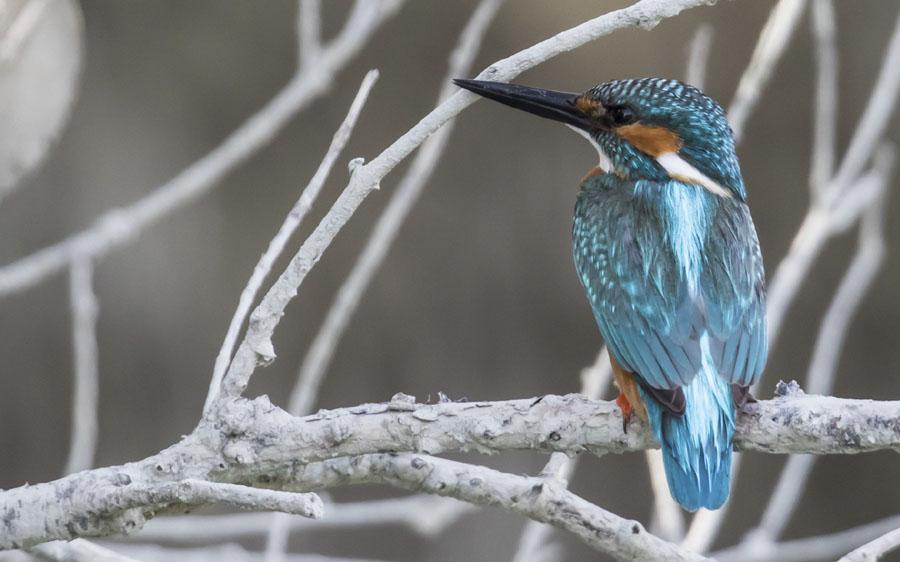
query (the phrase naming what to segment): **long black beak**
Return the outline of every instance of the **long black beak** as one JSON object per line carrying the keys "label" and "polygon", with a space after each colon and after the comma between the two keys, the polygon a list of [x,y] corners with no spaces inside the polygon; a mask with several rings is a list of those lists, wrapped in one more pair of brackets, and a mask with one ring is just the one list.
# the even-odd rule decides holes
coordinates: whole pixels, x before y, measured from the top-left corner
{"label": "long black beak", "polygon": [[539,116],[571,125],[588,131],[596,127],[594,121],[579,108],[577,102],[581,95],[573,93],[561,92],[499,82],[459,79],[453,79],[455,85],[508,106],[528,112]]}

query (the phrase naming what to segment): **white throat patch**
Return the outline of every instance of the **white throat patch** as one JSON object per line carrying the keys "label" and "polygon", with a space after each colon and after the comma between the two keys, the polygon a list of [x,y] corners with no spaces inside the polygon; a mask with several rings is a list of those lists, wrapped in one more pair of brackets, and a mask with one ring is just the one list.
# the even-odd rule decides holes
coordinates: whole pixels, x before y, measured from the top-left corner
{"label": "white throat patch", "polygon": [[733,194],[718,183],[704,174],[682,158],[677,153],[671,152],[666,152],[656,156],[656,160],[669,174],[674,179],[684,182],[701,186],[710,192],[720,197],[731,198]]}
{"label": "white throat patch", "polygon": [[585,131],[576,127],[566,124],[570,129],[589,141],[593,147],[597,150],[599,157],[598,167],[606,173],[610,172],[612,168],[612,164],[610,159],[595,140]]}

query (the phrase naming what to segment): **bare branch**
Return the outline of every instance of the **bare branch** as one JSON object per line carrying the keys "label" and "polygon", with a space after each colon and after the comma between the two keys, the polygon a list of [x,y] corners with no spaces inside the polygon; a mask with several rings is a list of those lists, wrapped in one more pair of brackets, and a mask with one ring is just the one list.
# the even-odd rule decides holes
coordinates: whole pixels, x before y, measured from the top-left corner
{"label": "bare branch", "polygon": [[[900,83],[900,15],[878,78],[862,117],[855,130],[849,146],[837,173],[827,188],[823,203],[812,206],[796,235],[787,254],[776,270],[769,284],[767,299],[767,315],[770,346],[776,340],[786,313],[814,260],[833,231],[834,221],[845,224],[853,219],[836,199],[841,197],[841,204],[845,193],[855,185],[859,188],[864,184],[859,177],[861,167],[875,152],[875,147],[882,137],[888,120],[884,117],[892,113]],[[840,220],[831,218],[831,213],[843,213]],[[854,207],[857,217],[864,206]]]}
{"label": "bare branch", "polygon": [[705,558],[662,540],[645,531],[639,522],[623,519],[571,493],[561,484],[552,480],[508,474],[484,467],[424,455],[404,454],[371,454],[362,456],[340,458],[304,466],[293,476],[303,489],[318,489],[349,484],[379,482],[411,490],[452,497],[475,504],[497,506],[572,533],[595,550],[605,552],[623,560],[658,560],[662,561],[705,560]]}
{"label": "bare branch", "polygon": [[[816,394],[826,394],[832,391],[834,378],[847,330],[883,261],[885,246],[882,223],[884,210],[883,199],[879,198],[872,203],[861,224],[857,251],[829,307],[821,325],[806,380],[809,391]],[[773,542],[780,536],[797,507],[803,493],[816,456],[790,456],[784,468],[758,526],[746,536],[748,542]],[[886,185],[891,173],[891,165],[887,164],[883,172],[882,193],[886,190]]]}
{"label": "bare branch", "polygon": [[802,562],[813,560],[833,559],[848,551],[891,531],[900,528],[900,515],[896,515],[878,521],[830,534],[776,543],[758,543],[750,550],[743,544],[737,547],[715,552],[712,557],[723,562],[769,562],[777,555],[778,562]]}
{"label": "bare branch", "polygon": [[838,78],[838,60],[835,35],[836,30],[834,7],[831,0],[812,1],[812,27],[815,40],[814,54],[816,61],[816,85],[813,142],[810,185],[814,197],[820,198],[824,195],[825,187],[832,176],[836,157],[836,145]]}
{"label": "bare branch", "polygon": [[98,351],[96,333],[97,311],[97,300],[93,290],[93,265],[89,257],[73,260],[70,277],[70,299],[72,314],[72,328],[74,367],[74,387],[71,418],[70,447],[64,473],[72,473],[92,467],[97,444],[99,379],[98,370]]}
{"label": "bare branch", "polygon": [[786,49],[800,18],[805,4],[804,0],[780,0],[773,9],[762,31],[748,66],[741,78],[733,100],[728,110],[729,119],[735,139],[738,143],[742,138],[747,119],[754,108],[763,89],[770,79],[776,65]]}
{"label": "bare branch", "polygon": [[380,3],[363,1],[352,12],[340,34],[321,51],[316,63],[296,73],[287,84],[270,102],[231,133],[220,145],[143,198],[126,208],[110,210],[99,217],[93,226],[64,240],[0,268],[0,297],[29,288],[65,267],[76,257],[92,257],[96,259],[127,242],[174,211],[203,196],[216,187],[223,177],[272,140],[291,118],[330,88],[337,73],[359,52],[382,22],[399,7],[399,2]]}
{"label": "bare branch", "polygon": [[[200,548],[175,548],[152,545],[120,544],[110,545],[120,551],[139,558],[143,562],[259,562],[262,558],[262,553],[247,550],[240,545],[232,543]],[[316,554],[286,555],[285,562],[381,562],[373,559],[348,558]]]}
{"label": "bare branch", "polygon": [[[308,413],[313,407],[323,379],[338,344],[369,283],[385,257],[407,215],[433,173],[452,131],[453,120],[424,142],[414,161],[392,196],[388,205],[380,217],[371,236],[353,269],[339,290],[337,296],[310,347],[299,370],[297,379],[289,400],[288,410],[295,415]],[[438,103],[443,102],[452,92],[451,79],[467,73],[479,49],[481,40],[503,0],[482,0],[467,23],[451,56],[447,75],[442,82]],[[266,562],[277,562],[283,559],[288,537],[288,525],[285,516],[275,514],[267,540]]]}
{"label": "bare branch", "polygon": [[[430,454],[465,451],[490,452],[532,449],[554,452],[623,453],[657,446],[649,430],[635,420],[624,433],[620,411],[614,403],[593,401],[579,395],[493,402],[418,404],[402,394],[390,402],[322,412],[298,419],[272,405],[265,397],[227,402],[220,409],[221,418],[202,421],[193,433],[168,449],[138,462],[80,472],[52,482],[25,486],[0,492],[0,530],[0,549],[28,547],[49,540],[128,533],[141,527],[146,518],[177,505],[224,500],[241,503],[216,494],[187,495],[183,482],[204,479],[271,486],[309,469],[308,463],[387,450]],[[900,451],[900,402],[883,402],[804,395],[792,385],[781,384],[776,400],[758,402],[753,410],[739,415],[734,446],[739,449],[775,453],[847,454],[887,449]],[[239,487],[249,495],[252,489]]]}
{"label": "bare branch", "polygon": [[842,162],[828,190],[830,198],[835,199],[861,172],[873,154],[877,152],[875,148],[879,144],[890,121],[887,117],[892,114],[900,91],[900,12],[898,14],[893,33],[880,68],[880,72],[867,104],[855,130]]}
{"label": "bare branch", "polygon": [[686,74],[686,82],[700,89],[704,88],[708,59],[713,37],[713,29],[711,25],[707,24],[703,24],[698,27],[693,36],[689,45],[688,52]]}
{"label": "bare branch", "polygon": [[886,554],[900,547],[900,527],[858,548],[841,558],[838,562],[873,562],[880,559]]}
{"label": "bare branch", "polygon": [[[320,519],[293,517],[287,518],[289,532],[319,532],[330,530],[381,525],[398,525],[403,526],[424,537],[434,536],[474,509],[472,505],[453,500],[428,496],[410,496],[406,497],[346,503],[325,503],[327,517]],[[188,544],[198,544],[260,535],[268,532],[272,523],[272,515],[264,513],[237,513],[221,515],[185,515],[153,519],[136,535],[130,537],[130,541],[151,542],[161,541]]]}
{"label": "bare branch", "polygon": [[346,145],[371,90],[378,77],[378,70],[370,70],[364,78],[343,122],[333,136],[332,141],[324,157],[315,173],[288,214],[266,251],[259,259],[247,284],[241,293],[238,306],[228,328],[225,339],[216,359],[213,375],[204,407],[204,415],[212,407],[219,391],[242,325],[246,319],[258,291],[292,235],[299,226],[319,194],[329,175],[334,164]]}
{"label": "bare branch", "polygon": [[[227,397],[237,397],[244,391],[255,368],[271,361],[275,357],[271,338],[287,305],[296,293],[307,274],[369,193],[378,188],[381,180],[434,132],[476,100],[477,96],[471,92],[459,91],[432,111],[369,163],[356,168],[349,183],[328,212],[294,257],[253,314],[247,334],[238,349],[224,380],[224,392]],[[574,49],[590,41],[625,27],[638,26],[649,29],[665,18],[676,15],[685,9],[705,4],[705,0],[641,0],[633,5],[590,20],[495,63],[478,75],[480,79],[509,80],[522,72],[560,54]]]}
{"label": "bare branch", "polygon": [[298,66],[302,68],[308,65],[318,57],[321,46],[320,38],[321,28],[321,0],[298,0],[296,33],[298,38]]}
{"label": "bare branch", "polygon": [[[530,521],[525,524],[513,562],[537,562],[545,559],[550,552],[547,548],[547,544],[550,534],[551,527],[536,521]],[[581,374],[582,387],[581,393],[591,399],[595,400],[600,399],[610,383],[612,377],[611,366],[605,345],[598,354],[593,365],[584,369]],[[570,457],[565,453],[553,453],[541,472],[540,477],[547,479],[554,480],[564,487],[567,486],[577,466],[578,457]]]}
{"label": "bare branch", "polygon": [[[431,176],[445,148],[453,127],[452,119],[423,144],[377,222],[372,234],[354,267],[342,285],[307,353],[299,370],[298,377],[289,401],[289,411],[297,415],[307,413],[313,408],[322,380],[342,336],[363,295],[394,241],[399,230]],[[483,0],[473,13],[460,36],[458,43],[451,55],[448,72],[442,83],[438,104],[442,103],[452,92],[451,78],[467,74],[478,51],[482,38],[503,0]]]}
{"label": "bare branch", "polygon": [[135,559],[117,552],[109,548],[95,544],[83,539],[77,539],[68,542],[56,541],[40,545],[28,551],[39,559],[54,562],[140,562]]}

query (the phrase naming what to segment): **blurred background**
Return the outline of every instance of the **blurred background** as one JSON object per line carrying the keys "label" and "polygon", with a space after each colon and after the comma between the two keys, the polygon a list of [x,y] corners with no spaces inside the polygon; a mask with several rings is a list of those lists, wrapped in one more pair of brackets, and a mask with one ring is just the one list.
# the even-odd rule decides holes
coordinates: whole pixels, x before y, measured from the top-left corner
{"label": "blurred background", "polygon": [[[335,407],[386,399],[399,390],[424,400],[442,391],[453,398],[494,400],[578,391],[580,370],[591,363],[602,344],[571,260],[571,217],[579,180],[597,160],[593,148],[566,129],[483,102],[463,112],[439,166],[369,290],[332,363],[318,406]],[[347,182],[345,162],[355,155],[371,159],[432,108],[447,66],[447,57],[477,2],[412,1],[382,27],[337,80],[334,88],[291,122],[272,143],[226,177],[211,194],[184,208],[98,264],[100,401],[99,466],[150,456],[191,430],[199,418],[216,354],[251,269],[317,165],[368,68],[382,73],[353,137],[313,212],[288,248],[292,254]],[[295,67],[294,2],[138,1],[86,0],[82,2],[84,33],[79,92],[55,149],[0,203],[0,264],[15,260],[86,227],[103,211],[133,203],[211,149],[282,87]],[[67,278],[63,273],[0,303],[0,489],[60,476],[68,447],[72,365]],[[743,0],[690,10],[650,31],[626,29],[541,65],[516,79],[527,84],[576,92],[612,78],[652,76],[684,78],[688,43],[700,24],[710,23],[714,33],[705,91],[727,106],[773,2]],[[814,79],[808,10],[747,127],[739,153],[768,272],[774,271],[807,210]],[[248,392],[285,405],[300,360],[396,183],[404,163],[368,198],[308,278],[276,333],[277,362],[255,374]],[[488,508],[465,517],[433,541],[391,527],[294,536],[294,551],[408,561],[507,560],[514,554],[523,518]],[[887,258],[847,337],[835,391],[836,396],[899,399],[900,280],[900,197],[890,193]],[[897,455],[880,453],[821,458],[786,536],[799,537],[838,530],[896,513],[900,504]],[[838,141],[841,154],[867,100],[896,16],[896,1],[836,2],[840,64]],[[800,290],[769,361],[760,396],[769,397],[777,381],[804,377],[818,325],[856,245],[855,230],[831,242]],[[507,0],[484,39],[475,69],[628,2]],[[648,522],[652,498],[643,454],[582,459],[572,490],[614,513]],[[747,454],[718,546],[734,544],[759,518],[784,457]],[[519,453],[490,457],[462,457],[515,473],[536,473],[547,459],[544,455]],[[341,27],[351,2],[328,0],[323,7],[326,40]],[[578,541],[559,533],[568,560],[599,559]],[[337,489],[335,498],[346,500],[397,494],[385,488]],[[888,139],[899,142],[900,115],[889,115]]]}

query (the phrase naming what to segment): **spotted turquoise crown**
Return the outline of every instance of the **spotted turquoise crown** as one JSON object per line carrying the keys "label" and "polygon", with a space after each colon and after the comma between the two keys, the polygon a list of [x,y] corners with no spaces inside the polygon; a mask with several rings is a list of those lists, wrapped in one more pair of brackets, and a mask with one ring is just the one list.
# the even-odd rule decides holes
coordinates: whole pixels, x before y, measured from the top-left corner
{"label": "spotted turquoise crown", "polygon": [[[746,200],[746,193],[737,157],[732,132],[723,110],[719,104],[696,88],[677,80],[657,78],[610,80],[587,91],[584,95],[600,103],[611,116],[612,125],[616,126],[616,118],[620,119],[621,127],[635,122],[648,127],[662,127],[674,133],[680,140],[679,156],[742,200]],[[614,168],[622,170],[635,179],[667,180],[670,176],[653,158],[640,151],[616,133],[614,127],[593,130],[593,137],[612,162]]]}

